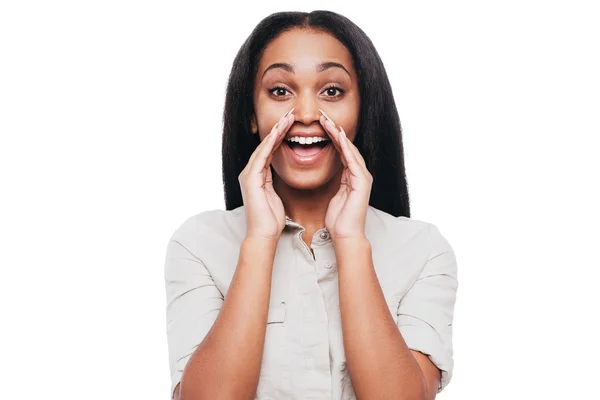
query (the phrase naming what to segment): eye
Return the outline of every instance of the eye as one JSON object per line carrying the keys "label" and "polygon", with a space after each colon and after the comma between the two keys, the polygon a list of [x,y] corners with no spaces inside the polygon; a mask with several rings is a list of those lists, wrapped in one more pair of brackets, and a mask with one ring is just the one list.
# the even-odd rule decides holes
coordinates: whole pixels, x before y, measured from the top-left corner
{"label": "eye", "polygon": [[275,86],[273,87],[272,87],[267,90],[269,94],[274,94],[274,92],[277,92],[279,94],[275,94],[275,97],[282,97],[286,95],[281,93],[284,92],[288,92],[288,91],[285,87],[281,86]]}
{"label": "eye", "polygon": [[[338,98],[343,96],[345,92],[342,88],[334,84],[329,86],[323,91],[327,93],[327,97],[334,99]],[[278,85],[272,87],[267,90],[267,92],[276,97],[285,97],[285,93],[290,91],[288,89],[282,86]],[[336,91],[340,93],[336,96]]]}
{"label": "eye", "polygon": [[[332,84],[325,89],[325,92],[327,92],[327,94],[334,94],[331,96],[326,96],[328,97],[335,98],[343,96],[343,94],[346,92],[340,87]],[[340,92],[341,93],[337,96],[336,97],[335,92],[336,90]]]}

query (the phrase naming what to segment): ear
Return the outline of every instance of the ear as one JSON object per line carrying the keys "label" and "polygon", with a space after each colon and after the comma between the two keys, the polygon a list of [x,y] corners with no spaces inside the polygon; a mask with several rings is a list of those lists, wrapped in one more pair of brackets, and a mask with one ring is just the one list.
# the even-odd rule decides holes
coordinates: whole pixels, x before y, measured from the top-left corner
{"label": "ear", "polygon": [[251,118],[251,132],[254,134],[258,133],[257,123],[256,121],[256,117],[254,113]]}

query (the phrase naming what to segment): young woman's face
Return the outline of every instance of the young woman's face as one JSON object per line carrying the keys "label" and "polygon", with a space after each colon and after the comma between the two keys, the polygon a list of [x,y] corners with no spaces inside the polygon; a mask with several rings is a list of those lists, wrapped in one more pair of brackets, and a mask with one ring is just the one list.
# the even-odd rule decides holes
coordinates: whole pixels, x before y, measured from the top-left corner
{"label": "young woman's face", "polygon": [[[351,55],[343,44],[329,34],[312,32],[299,29],[294,29],[282,34],[268,45],[259,64],[255,81],[254,98],[255,114],[252,119],[252,131],[259,134],[261,141],[286,112],[294,108],[295,121],[286,133],[286,139],[273,156],[272,165],[278,176],[290,186],[299,189],[313,189],[321,186],[330,181],[342,167],[341,159],[334,146],[329,143],[324,148],[322,142],[310,145],[290,142],[287,139],[310,131],[310,137],[322,137],[329,138],[324,128],[319,121],[321,108],[336,124],[342,126],[351,141],[355,139],[360,104],[356,72],[353,67]],[[279,63],[287,65],[276,67],[268,67]]]}

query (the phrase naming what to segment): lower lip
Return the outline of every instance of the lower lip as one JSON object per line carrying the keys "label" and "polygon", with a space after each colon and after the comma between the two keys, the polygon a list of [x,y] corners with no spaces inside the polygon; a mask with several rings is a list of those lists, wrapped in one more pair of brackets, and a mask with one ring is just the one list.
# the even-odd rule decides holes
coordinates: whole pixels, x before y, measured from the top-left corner
{"label": "lower lip", "polygon": [[297,154],[290,148],[290,146],[285,143],[284,146],[285,150],[288,155],[296,164],[304,166],[309,166],[314,165],[320,162],[329,152],[332,147],[331,141],[326,146],[317,153],[311,156],[306,156],[304,157]]}

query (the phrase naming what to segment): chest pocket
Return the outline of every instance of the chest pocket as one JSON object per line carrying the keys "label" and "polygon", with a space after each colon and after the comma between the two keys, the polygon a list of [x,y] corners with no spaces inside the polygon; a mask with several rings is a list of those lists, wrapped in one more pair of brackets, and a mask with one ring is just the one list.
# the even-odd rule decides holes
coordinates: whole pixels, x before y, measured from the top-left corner
{"label": "chest pocket", "polygon": [[277,304],[271,304],[269,308],[268,313],[262,362],[259,380],[257,390],[257,399],[270,399],[289,398],[290,376],[290,360],[287,339],[286,316],[287,310],[285,302]]}
{"label": "chest pocket", "polygon": [[280,368],[288,362],[289,362],[287,341],[286,320],[287,309],[285,301],[280,303],[270,305],[268,312],[265,336],[265,342],[263,354],[263,369]]}
{"label": "chest pocket", "polygon": [[273,305],[269,307],[267,320],[267,324],[284,324],[286,315],[286,303],[282,302],[278,305]]}

